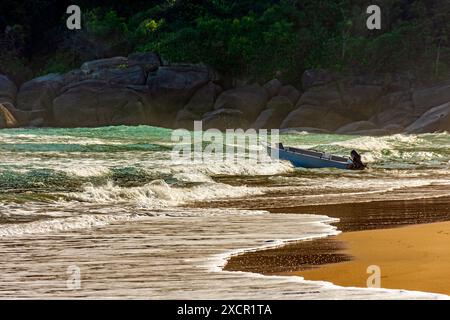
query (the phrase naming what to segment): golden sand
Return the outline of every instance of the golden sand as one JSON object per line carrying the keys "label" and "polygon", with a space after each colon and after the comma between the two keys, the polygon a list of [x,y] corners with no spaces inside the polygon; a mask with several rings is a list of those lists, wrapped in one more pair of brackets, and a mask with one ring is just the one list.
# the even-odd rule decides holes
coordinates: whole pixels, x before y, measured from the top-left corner
{"label": "golden sand", "polygon": [[301,276],[308,280],[324,280],[341,286],[366,287],[368,278],[371,274],[367,274],[367,268],[372,265],[380,266],[381,275],[381,288],[414,290],[446,294],[450,295],[450,222],[437,223],[409,226],[400,228],[342,233],[335,238],[346,243],[345,253],[351,255],[354,260],[346,262],[324,265],[315,269],[290,273]]}

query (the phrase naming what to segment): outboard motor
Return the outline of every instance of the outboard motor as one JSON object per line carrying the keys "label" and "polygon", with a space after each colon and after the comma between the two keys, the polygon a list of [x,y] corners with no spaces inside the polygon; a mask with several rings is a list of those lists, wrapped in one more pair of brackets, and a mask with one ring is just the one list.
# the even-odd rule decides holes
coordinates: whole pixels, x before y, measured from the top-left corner
{"label": "outboard motor", "polygon": [[351,153],[351,159],[353,163],[352,169],[361,170],[367,167],[366,166],[363,162],[362,163],[361,157],[357,152],[356,150],[352,150]]}

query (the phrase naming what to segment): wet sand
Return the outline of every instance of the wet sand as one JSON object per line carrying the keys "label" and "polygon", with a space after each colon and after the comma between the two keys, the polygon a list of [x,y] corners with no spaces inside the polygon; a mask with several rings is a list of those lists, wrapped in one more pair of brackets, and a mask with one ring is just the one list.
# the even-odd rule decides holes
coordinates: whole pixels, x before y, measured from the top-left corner
{"label": "wet sand", "polygon": [[324,280],[341,286],[356,287],[366,287],[368,277],[367,268],[372,265],[379,266],[381,273],[381,288],[402,289],[440,293],[450,295],[450,222],[437,223],[404,227],[393,229],[352,232],[346,232],[336,237],[336,240],[345,242],[347,248],[344,252],[353,257],[351,261],[329,264],[314,269],[294,272],[286,274],[301,276],[308,280]]}
{"label": "wet sand", "polygon": [[340,222],[336,224],[339,230],[344,231],[341,235],[310,241],[296,242],[279,248],[248,253],[231,258],[225,268],[226,270],[255,272],[268,275],[278,274],[300,275],[312,280],[325,280],[339,285],[365,287],[368,275],[366,272],[367,266],[375,264],[382,266],[382,287],[445,293],[449,294],[450,282],[450,264],[450,226],[449,222],[437,223],[450,220],[450,198],[442,197],[416,200],[390,201],[380,201],[364,203],[352,203],[336,205],[308,206],[301,206],[293,208],[280,208],[270,209],[275,213],[306,213],[325,214],[332,217],[340,218]]}

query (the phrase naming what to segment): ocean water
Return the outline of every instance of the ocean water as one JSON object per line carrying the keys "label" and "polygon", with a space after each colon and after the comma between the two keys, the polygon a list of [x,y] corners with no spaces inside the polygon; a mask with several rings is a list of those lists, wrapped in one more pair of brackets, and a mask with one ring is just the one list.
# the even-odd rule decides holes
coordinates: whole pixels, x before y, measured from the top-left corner
{"label": "ocean water", "polygon": [[[221,270],[229,256],[251,250],[277,246],[289,241],[318,238],[339,233],[332,218],[300,212],[293,214],[272,214],[258,208],[265,207],[295,206],[299,203],[313,204],[445,196],[450,194],[450,134],[396,135],[385,137],[363,137],[300,133],[283,135],[279,138],[285,145],[318,149],[344,155],[357,148],[369,166],[367,171],[313,170],[294,169],[289,163],[275,161],[263,164],[224,162],[186,163],[171,160],[171,130],[145,126],[133,127],[120,126],[88,129],[7,129],[0,132],[0,296],[6,298],[22,297],[163,298],[252,298],[256,299],[277,298],[299,299],[314,298],[332,299],[337,298],[446,298],[435,294],[396,290],[341,288],[328,283],[306,281],[299,277],[265,276],[241,272],[226,272]],[[66,284],[74,267],[80,271],[80,287],[75,289]]]}

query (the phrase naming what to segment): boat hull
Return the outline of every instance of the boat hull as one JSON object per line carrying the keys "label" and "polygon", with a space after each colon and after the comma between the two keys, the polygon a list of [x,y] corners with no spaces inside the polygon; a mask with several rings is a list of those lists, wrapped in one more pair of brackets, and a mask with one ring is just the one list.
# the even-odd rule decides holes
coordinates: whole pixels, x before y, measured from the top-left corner
{"label": "boat hull", "polygon": [[311,168],[328,168],[347,169],[351,169],[351,159],[346,162],[336,161],[297,153],[281,149],[276,149],[268,146],[268,152],[273,158],[276,153],[278,153],[278,159],[283,160],[290,161],[294,167]]}

